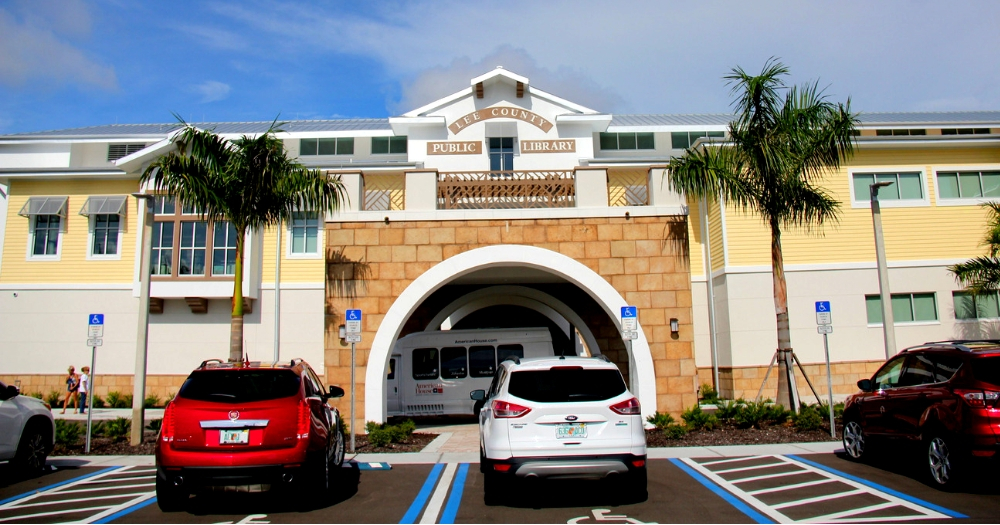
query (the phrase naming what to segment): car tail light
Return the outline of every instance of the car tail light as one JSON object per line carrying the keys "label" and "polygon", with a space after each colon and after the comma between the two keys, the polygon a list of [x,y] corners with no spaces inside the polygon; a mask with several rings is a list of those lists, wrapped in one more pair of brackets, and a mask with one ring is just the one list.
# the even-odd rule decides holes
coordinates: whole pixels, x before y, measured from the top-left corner
{"label": "car tail light", "polygon": [[636,468],[640,468],[644,467],[646,462],[645,459],[635,459],[631,461],[632,466]]}
{"label": "car tail light", "polygon": [[629,399],[610,406],[609,408],[616,413],[622,415],[640,415],[640,405],[638,401],[635,397]]}
{"label": "car tail light", "polygon": [[995,406],[1000,398],[1000,392],[985,390],[955,389],[955,393],[961,396],[962,398],[969,406],[982,408]]}
{"label": "car tail light", "polygon": [[308,403],[303,401],[299,405],[299,412],[297,434],[297,438],[301,439],[305,439],[309,437],[310,423],[310,415],[311,411]]}
{"label": "car tail light", "polygon": [[507,472],[511,470],[512,465],[508,464],[498,463],[493,465],[494,470],[498,472]]}
{"label": "car tail light", "polygon": [[521,417],[530,412],[530,408],[515,404],[503,401],[495,400],[492,404],[492,410],[496,418],[516,418]]}
{"label": "car tail light", "polygon": [[175,410],[174,403],[172,402],[167,404],[164,415],[161,427],[161,439],[165,442],[170,442],[174,440],[175,432]]}

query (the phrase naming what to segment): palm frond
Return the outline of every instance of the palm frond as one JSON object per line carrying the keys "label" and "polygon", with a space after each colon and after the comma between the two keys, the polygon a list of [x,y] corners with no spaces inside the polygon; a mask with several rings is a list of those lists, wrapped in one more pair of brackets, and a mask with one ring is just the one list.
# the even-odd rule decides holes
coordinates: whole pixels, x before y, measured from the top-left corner
{"label": "palm frond", "polygon": [[1000,287],[1000,258],[981,256],[948,267],[949,271],[953,273],[958,281],[971,292],[976,295],[986,292],[997,291]]}

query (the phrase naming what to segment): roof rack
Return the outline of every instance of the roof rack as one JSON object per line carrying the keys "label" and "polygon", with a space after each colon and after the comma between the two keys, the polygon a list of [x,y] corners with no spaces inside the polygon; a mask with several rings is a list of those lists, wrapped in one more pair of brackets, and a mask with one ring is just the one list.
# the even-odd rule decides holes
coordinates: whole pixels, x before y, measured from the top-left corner
{"label": "roof rack", "polygon": [[213,359],[209,359],[202,362],[199,366],[199,368],[205,368],[208,364],[213,363],[217,363],[221,364],[226,362],[220,359],[214,358]]}
{"label": "roof rack", "polygon": [[966,352],[970,352],[976,349],[973,347],[990,346],[1000,346],[1000,339],[970,339],[966,340],[949,340],[930,342],[925,343],[920,346],[947,345],[952,346]]}

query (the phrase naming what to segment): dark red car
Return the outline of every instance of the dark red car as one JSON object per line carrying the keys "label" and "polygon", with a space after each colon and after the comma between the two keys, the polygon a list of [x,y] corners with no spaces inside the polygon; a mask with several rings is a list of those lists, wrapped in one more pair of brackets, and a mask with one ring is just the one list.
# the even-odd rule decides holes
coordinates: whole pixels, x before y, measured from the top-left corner
{"label": "dark red car", "polygon": [[240,491],[262,491],[295,483],[313,489],[328,489],[344,459],[344,441],[339,412],[328,405],[327,400],[345,395],[343,389],[333,386],[326,390],[314,371],[301,358],[282,363],[206,361],[188,377],[173,400],[167,405],[155,451],[157,472],[156,487],[157,502],[163,511],[180,510],[193,491],[209,487]]}
{"label": "dark red car", "polygon": [[871,457],[873,441],[907,441],[921,444],[921,460],[926,466],[932,484],[944,488],[952,486],[961,480],[964,468],[969,466],[973,458],[993,458],[1000,447],[1000,340],[981,341],[949,341],[928,343],[906,349],[886,362],[871,379],[863,379],[857,383],[862,391],[849,397],[845,404],[843,442],[848,457],[859,460]]}

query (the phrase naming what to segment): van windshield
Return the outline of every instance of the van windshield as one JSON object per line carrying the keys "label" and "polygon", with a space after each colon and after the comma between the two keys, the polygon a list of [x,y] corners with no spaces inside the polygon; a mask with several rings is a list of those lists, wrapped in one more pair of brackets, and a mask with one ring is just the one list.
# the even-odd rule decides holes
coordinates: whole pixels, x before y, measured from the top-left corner
{"label": "van windshield", "polygon": [[559,368],[548,370],[529,370],[512,372],[508,389],[509,394],[531,401],[545,403],[598,401],[610,399],[626,392],[626,386],[620,373],[616,370],[610,369]]}
{"label": "van windshield", "polygon": [[225,403],[243,403],[269,400],[292,396],[299,392],[300,378],[292,370],[215,370],[195,371],[186,379],[179,392],[179,397],[187,399]]}

